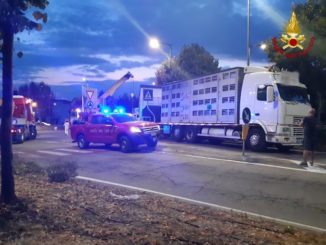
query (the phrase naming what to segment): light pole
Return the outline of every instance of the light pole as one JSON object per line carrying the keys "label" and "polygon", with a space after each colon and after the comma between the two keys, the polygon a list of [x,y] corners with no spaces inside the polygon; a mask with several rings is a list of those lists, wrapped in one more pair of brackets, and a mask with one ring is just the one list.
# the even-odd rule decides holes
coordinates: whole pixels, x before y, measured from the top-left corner
{"label": "light pole", "polygon": [[167,43],[159,41],[157,38],[152,37],[152,38],[149,39],[149,46],[154,49],[160,49],[162,44],[163,45],[164,45],[168,47],[169,49],[169,59],[170,69],[172,66],[172,45],[171,43]]}
{"label": "light pole", "polygon": [[247,67],[251,66],[250,65],[250,54],[251,50],[249,49],[251,49],[250,44],[250,0],[247,0]]}

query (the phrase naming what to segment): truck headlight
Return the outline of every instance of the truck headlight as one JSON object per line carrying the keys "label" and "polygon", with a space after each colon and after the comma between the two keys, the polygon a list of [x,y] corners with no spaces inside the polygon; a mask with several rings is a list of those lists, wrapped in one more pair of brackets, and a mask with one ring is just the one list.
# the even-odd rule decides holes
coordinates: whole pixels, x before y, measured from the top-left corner
{"label": "truck headlight", "polygon": [[141,133],[141,129],[137,127],[130,127],[130,132],[133,133]]}

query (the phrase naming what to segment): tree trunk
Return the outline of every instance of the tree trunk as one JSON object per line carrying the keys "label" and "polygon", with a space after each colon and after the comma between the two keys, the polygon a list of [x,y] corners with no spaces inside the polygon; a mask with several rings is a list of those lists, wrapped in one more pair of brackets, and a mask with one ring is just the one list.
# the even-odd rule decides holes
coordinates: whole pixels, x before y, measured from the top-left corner
{"label": "tree trunk", "polygon": [[1,133],[1,200],[5,203],[10,203],[16,201],[15,191],[13,171],[12,164],[12,138],[11,134],[12,122],[12,106],[13,108],[12,99],[13,75],[12,71],[13,63],[13,40],[14,34],[11,27],[11,24],[6,24],[2,31],[3,37],[3,70],[2,74],[3,86],[3,101],[2,110]]}

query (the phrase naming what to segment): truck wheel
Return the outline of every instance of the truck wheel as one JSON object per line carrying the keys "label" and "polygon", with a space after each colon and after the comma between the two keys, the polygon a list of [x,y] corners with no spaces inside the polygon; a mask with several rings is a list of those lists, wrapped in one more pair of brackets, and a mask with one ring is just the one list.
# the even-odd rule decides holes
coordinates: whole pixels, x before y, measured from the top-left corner
{"label": "truck wheel", "polygon": [[147,144],[147,146],[151,148],[155,148],[156,147],[158,142],[158,138],[156,137],[151,137],[153,138],[149,140]]}
{"label": "truck wheel", "polygon": [[18,136],[16,142],[17,144],[21,144],[24,143],[25,139],[24,134],[22,134]]}
{"label": "truck wheel", "polygon": [[175,127],[173,130],[173,139],[176,141],[181,142],[183,140],[184,136],[184,131],[182,127]]}
{"label": "truck wheel", "polygon": [[252,150],[255,151],[261,151],[265,149],[266,147],[266,143],[265,134],[263,130],[256,128],[253,129],[249,131],[249,135],[247,139],[247,143]]}
{"label": "truck wheel", "polygon": [[125,153],[130,152],[132,148],[132,144],[130,140],[127,136],[121,136],[119,140],[120,148],[121,151]]}
{"label": "truck wheel", "polygon": [[199,131],[194,127],[187,127],[186,130],[185,134],[185,138],[186,142],[191,143],[195,143],[199,141],[199,139],[197,135],[197,131]]}
{"label": "truck wheel", "polygon": [[89,147],[89,142],[87,142],[84,135],[79,135],[77,140],[77,144],[80,149],[85,149]]}

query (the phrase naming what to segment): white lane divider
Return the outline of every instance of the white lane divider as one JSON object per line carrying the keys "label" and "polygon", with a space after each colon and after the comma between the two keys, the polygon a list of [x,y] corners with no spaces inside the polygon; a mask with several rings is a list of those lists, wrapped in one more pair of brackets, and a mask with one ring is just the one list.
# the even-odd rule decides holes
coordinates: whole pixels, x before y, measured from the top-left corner
{"label": "white lane divider", "polygon": [[75,153],[80,153],[85,154],[94,153],[91,151],[83,150],[71,149],[67,149],[59,148],[61,149],[56,149],[54,150],[61,151]]}
{"label": "white lane divider", "polygon": [[76,178],[78,179],[90,181],[104,184],[116,186],[130,189],[159,195],[177,199],[197,204],[204,205],[230,212],[233,212],[241,214],[245,214],[252,217],[256,218],[260,218],[274,222],[281,223],[279,224],[292,225],[300,228],[321,232],[326,232],[326,229],[305,224],[295,222],[291,221],[272,217],[258,214],[258,213],[249,212],[241,210],[223,206],[215,204],[197,200],[165,193],[152,190],[138,187],[134,186],[126,185],[118,183],[107,181],[97,179],[83,176],[77,176]]}
{"label": "white lane divider", "polygon": [[67,153],[63,153],[51,151],[40,150],[36,151],[39,153],[43,153],[52,155],[61,156],[67,156],[72,154]]}

